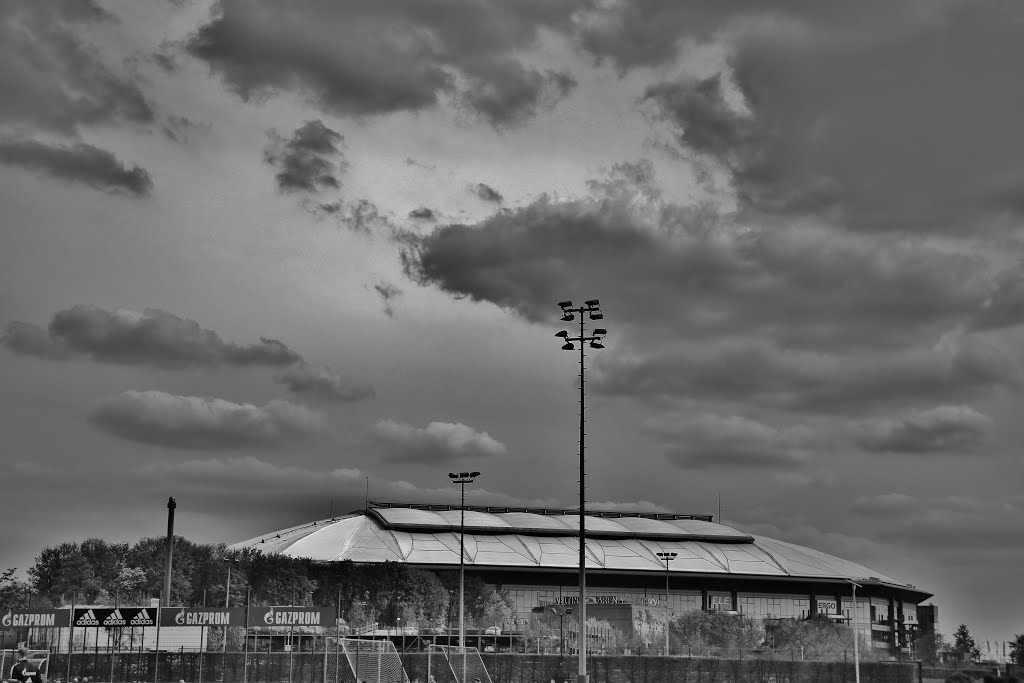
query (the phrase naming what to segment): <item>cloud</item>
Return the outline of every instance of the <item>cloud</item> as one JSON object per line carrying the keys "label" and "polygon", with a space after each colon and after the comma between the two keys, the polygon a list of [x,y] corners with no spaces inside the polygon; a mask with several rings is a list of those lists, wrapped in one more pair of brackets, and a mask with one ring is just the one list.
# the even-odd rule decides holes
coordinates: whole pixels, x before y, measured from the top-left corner
{"label": "cloud", "polygon": [[994,425],[990,418],[968,406],[942,406],[915,412],[901,419],[886,419],[864,422],[856,426],[854,440],[862,450],[877,453],[951,453],[964,454],[976,452],[986,443]]}
{"label": "cloud", "polygon": [[470,86],[462,96],[462,104],[478,114],[495,128],[500,130],[518,126],[535,117],[539,111],[552,109],[575,89],[577,82],[568,71],[541,71],[526,67],[516,60],[502,60],[471,70]]}
{"label": "cloud", "polygon": [[98,361],[131,365],[148,365],[160,367],[185,367],[226,365],[283,367],[302,360],[297,353],[278,340],[263,338],[257,344],[241,345],[226,342],[215,332],[203,328],[195,321],[156,309],[147,309],[142,313],[121,309],[111,311],[89,305],[78,305],[55,314],[43,339],[41,328],[18,322],[9,325],[4,344],[15,353],[44,356],[81,354]]}
{"label": "cloud", "polygon": [[793,350],[749,340],[723,340],[715,347],[682,343],[645,353],[627,350],[604,352],[595,360],[590,385],[597,391],[617,395],[697,397],[726,402],[757,403],[774,408],[822,413],[833,413],[907,401],[942,401],[981,395],[998,387],[1018,389],[1022,386],[1020,372],[1006,356],[968,337],[927,348],[888,351],[827,354],[809,350]]}
{"label": "cloud", "polygon": [[911,495],[898,493],[890,493],[872,496],[861,496],[855,499],[850,508],[851,513],[861,516],[869,517],[888,518],[901,516],[911,513],[920,508],[923,502]]}
{"label": "cloud", "polygon": [[378,422],[375,427],[375,435],[382,442],[392,448],[389,458],[400,462],[439,463],[459,460],[505,456],[508,447],[486,434],[461,423],[432,422],[421,428],[388,419]]}
{"label": "cloud", "polygon": [[169,115],[166,119],[161,129],[165,136],[177,142],[187,142],[189,132],[199,129],[210,129],[210,124],[200,124],[185,116]]}
{"label": "cloud", "polygon": [[707,414],[690,415],[677,413],[655,416],[645,421],[644,428],[660,437],[664,443],[668,460],[682,469],[747,468],[780,468],[799,467],[811,459],[816,444],[811,431],[803,427],[776,428],[742,416]]}
{"label": "cloud", "polygon": [[107,192],[126,194],[137,197],[149,197],[153,188],[153,182],[147,171],[136,165],[129,168],[117,160],[110,152],[85,143],[76,143],[72,145],[50,145],[27,139],[5,138],[0,140],[0,163],[17,166],[59,179],[78,183]]}
{"label": "cloud", "polygon": [[[296,520],[323,518],[328,510],[319,503],[331,496],[335,502],[334,510],[345,512],[363,504],[365,488],[369,478],[371,500],[381,500],[423,503],[458,504],[460,492],[454,487],[425,488],[406,481],[375,476],[373,472],[352,467],[327,469],[304,466],[279,464],[251,455],[246,456],[204,459],[166,459],[144,464],[127,472],[128,476],[141,482],[164,481],[178,482],[196,497],[205,496],[220,508],[236,499],[242,504],[249,504],[253,498],[262,502],[267,494],[273,494],[276,500],[296,506],[303,502],[315,512],[307,512]],[[562,507],[562,503],[555,499],[526,498],[475,485],[466,490],[467,503],[479,505]],[[641,502],[623,505],[660,512],[655,505]],[[279,512],[269,522],[268,532],[281,527]],[[259,514],[265,506],[259,502],[261,508],[248,514]],[[340,507],[346,500],[352,507]],[[309,505],[310,499],[316,499],[316,504]],[[75,473],[80,478],[89,475]]]}
{"label": "cloud", "polygon": [[372,398],[375,394],[375,388],[367,383],[357,381],[326,367],[312,365],[305,362],[299,362],[287,369],[274,379],[294,393],[335,402],[353,402]]}
{"label": "cloud", "polygon": [[293,192],[314,193],[326,189],[338,189],[341,185],[338,175],[348,167],[341,150],[344,139],[342,135],[326,126],[319,120],[312,120],[305,123],[296,130],[290,138],[284,139],[274,131],[268,132],[271,142],[264,151],[264,160],[279,170],[276,176],[278,187],[282,192]]}
{"label": "cloud", "polygon": [[187,449],[228,449],[252,447],[266,447],[295,442],[326,434],[327,422],[322,415],[302,406],[283,401],[271,401],[263,406],[234,403],[218,398],[173,395],[159,391],[126,391],[101,403],[90,417],[90,422],[99,429],[117,437],[151,445]]}
{"label": "cloud", "polygon": [[[674,13],[661,2],[642,3],[662,8],[637,22],[639,7],[620,5],[603,19],[616,40],[588,43],[595,49],[619,50],[630,28],[662,37],[658,44],[673,48],[702,31],[715,31],[726,44],[729,65],[720,78],[671,80],[651,86],[646,95],[676,132],[681,147],[717,163],[730,180],[743,208],[755,214],[818,215],[853,230],[894,232],[940,230],[972,237],[980,231],[1003,229],[1006,216],[1024,212],[1020,191],[1024,170],[1019,161],[1024,151],[1013,112],[1024,108],[1024,96],[1004,64],[1024,58],[1024,25],[1012,3],[857,3],[855,9],[836,2],[821,2],[816,10],[801,2],[770,14],[743,1],[699,11],[690,3]],[[704,15],[691,29],[683,25],[693,14]],[[737,106],[730,106],[726,90],[735,91]],[[657,56],[667,58],[672,50],[664,49]]]}
{"label": "cloud", "polygon": [[392,283],[388,282],[380,282],[372,285],[373,290],[382,299],[385,314],[389,317],[394,317],[394,302],[403,294],[402,290]]}
{"label": "cloud", "polygon": [[974,331],[990,331],[1014,327],[1024,324],[1024,263],[1000,273],[989,295],[966,323],[967,329]]}
{"label": "cloud", "polygon": [[533,72],[516,61],[520,52],[534,46],[542,28],[565,29],[577,3],[565,0],[537,3],[471,3],[443,0],[427,9],[415,0],[403,0],[386,4],[362,1],[341,6],[328,0],[302,0],[285,4],[264,0],[255,3],[225,0],[218,4],[214,15],[188,42],[189,53],[208,64],[231,90],[247,101],[284,90],[301,94],[324,112],[340,116],[367,116],[426,110],[449,98],[465,99],[476,89],[486,94],[466,101],[490,121],[527,116],[544,102],[550,78],[542,74],[538,83]]}
{"label": "cloud", "polygon": [[817,224],[751,225],[739,223],[706,204],[685,206],[666,201],[657,188],[651,162],[616,164],[607,179],[591,182],[589,195],[565,201],[543,196],[526,205],[494,215],[474,225],[443,225],[404,244],[404,264],[410,278],[454,295],[493,303],[535,321],[552,321],[558,316],[555,303],[571,292],[592,292],[621,322],[644,327],[645,336],[715,337],[742,334],[767,336],[781,342],[815,348],[891,346],[936,336],[968,319],[990,294],[999,266],[984,256],[917,239],[856,235]]}
{"label": "cloud", "polygon": [[409,212],[408,217],[413,219],[424,220],[435,220],[435,214],[433,210],[427,207],[420,207]]}
{"label": "cloud", "polygon": [[501,203],[503,200],[503,196],[493,188],[486,184],[482,183],[477,183],[470,188],[473,194],[484,201],[495,203]]}
{"label": "cloud", "polygon": [[65,360],[71,358],[74,354],[66,345],[50,336],[48,331],[34,324],[14,321],[7,324],[4,335],[0,339],[1,344],[15,354],[34,356],[50,360]]}
{"label": "cloud", "polygon": [[4,95],[0,103],[0,122],[68,135],[76,134],[81,126],[124,123],[149,124],[155,120],[155,112],[135,82],[103,63],[96,50],[81,38],[81,30],[95,24],[110,24],[114,17],[93,0],[77,2],[37,2],[33,0],[10,0],[0,5],[0,81]]}
{"label": "cloud", "polygon": [[920,497],[894,493],[877,496],[858,497],[849,508],[851,512],[865,520],[871,520],[876,527],[871,533],[879,540],[904,547],[925,548],[940,554],[962,557],[964,552],[971,552],[974,557],[979,553],[998,552],[1008,547],[1019,547],[1024,541],[1024,526],[1021,522],[1020,506],[1009,500],[996,496],[987,499],[961,496],[942,496]]}
{"label": "cloud", "polygon": [[405,165],[412,166],[424,170],[433,171],[437,169],[436,165],[432,165],[421,162],[411,157],[405,157]]}

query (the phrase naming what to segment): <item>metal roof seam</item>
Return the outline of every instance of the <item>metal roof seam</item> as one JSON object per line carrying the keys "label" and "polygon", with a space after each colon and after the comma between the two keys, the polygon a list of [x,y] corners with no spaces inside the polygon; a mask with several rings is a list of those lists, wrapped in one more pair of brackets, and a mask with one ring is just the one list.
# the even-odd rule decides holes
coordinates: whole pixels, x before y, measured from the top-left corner
{"label": "metal roof seam", "polygon": [[715,563],[722,567],[727,573],[731,573],[727,560],[723,563],[712,550],[707,547],[700,541],[695,541],[696,545],[702,549],[711,559]]}

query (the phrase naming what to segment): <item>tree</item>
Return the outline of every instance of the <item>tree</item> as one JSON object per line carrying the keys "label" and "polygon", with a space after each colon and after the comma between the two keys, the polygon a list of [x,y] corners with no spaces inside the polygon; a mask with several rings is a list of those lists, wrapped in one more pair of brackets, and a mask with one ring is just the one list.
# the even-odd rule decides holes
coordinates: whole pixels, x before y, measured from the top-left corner
{"label": "tree", "polygon": [[954,635],[953,651],[962,655],[965,661],[977,661],[980,657],[980,649],[975,640],[971,635],[968,628],[965,624],[961,624],[957,629]]}
{"label": "tree", "polygon": [[9,608],[28,606],[33,596],[33,591],[31,585],[27,582],[15,576],[17,570],[14,568],[10,568],[3,571],[0,575],[0,607]]}
{"label": "tree", "polygon": [[681,648],[685,648],[691,651],[700,651],[706,648],[725,648],[743,650],[751,649],[758,646],[764,641],[765,635],[763,624],[758,620],[751,619],[738,615],[717,611],[690,610],[675,619],[670,629],[670,633],[676,636]]}
{"label": "tree", "polygon": [[941,654],[949,651],[950,645],[946,643],[945,638],[941,633],[933,632],[922,632],[917,635],[915,651],[917,656],[925,664],[931,666],[935,665],[939,663]]}
{"label": "tree", "polygon": [[843,659],[847,653],[852,653],[854,634],[848,625],[836,623],[822,616],[799,621],[793,620],[782,621],[773,633],[775,648],[801,650],[805,658],[836,661]]}
{"label": "tree", "polygon": [[1010,644],[1011,648],[1010,655],[1013,663],[1018,664],[1024,664],[1024,634],[1016,634]]}
{"label": "tree", "polygon": [[482,614],[478,619],[483,627],[494,626],[503,627],[513,619],[516,612],[514,600],[506,590],[499,591],[493,590],[484,596]]}
{"label": "tree", "polygon": [[74,542],[64,542],[56,546],[45,547],[35,559],[35,564],[27,570],[30,582],[37,593],[46,596],[55,604],[66,602],[69,596],[62,596],[58,585],[63,566],[74,556],[79,554],[79,545]]}

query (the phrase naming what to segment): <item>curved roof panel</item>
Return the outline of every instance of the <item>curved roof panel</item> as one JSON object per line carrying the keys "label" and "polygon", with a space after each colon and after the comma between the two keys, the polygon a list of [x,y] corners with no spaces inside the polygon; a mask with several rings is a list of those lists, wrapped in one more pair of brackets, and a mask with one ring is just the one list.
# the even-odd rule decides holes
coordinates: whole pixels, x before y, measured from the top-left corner
{"label": "curved roof panel", "polygon": [[[628,572],[665,572],[665,566],[655,553],[677,552],[669,567],[670,573],[726,574],[749,577],[785,577],[834,580],[875,578],[890,586],[918,590],[908,584],[848,560],[797,545],[760,536],[750,536],[734,528],[691,516],[597,513],[592,518],[588,512],[587,567]],[[235,544],[232,548],[252,547],[268,552],[328,562],[346,560],[358,562],[392,561],[435,566],[459,566],[459,509],[436,510],[394,505],[289,528]],[[468,566],[558,569],[578,567],[578,513],[568,510],[518,510],[466,509],[465,562]]]}

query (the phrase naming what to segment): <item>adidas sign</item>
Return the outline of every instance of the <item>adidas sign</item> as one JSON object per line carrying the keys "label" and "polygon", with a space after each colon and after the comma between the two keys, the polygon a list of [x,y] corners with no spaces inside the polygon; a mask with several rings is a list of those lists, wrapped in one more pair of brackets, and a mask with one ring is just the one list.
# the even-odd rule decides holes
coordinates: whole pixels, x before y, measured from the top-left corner
{"label": "adidas sign", "polygon": [[153,625],[153,620],[148,613],[148,610],[142,609],[128,622],[132,625]]}
{"label": "adidas sign", "polygon": [[99,621],[96,617],[92,609],[89,609],[80,617],[75,621],[75,626],[99,626]]}
{"label": "adidas sign", "polygon": [[107,627],[118,626],[123,626],[127,623],[121,614],[120,609],[115,609],[108,617],[103,620],[103,626]]}

